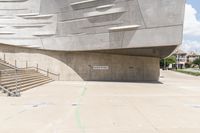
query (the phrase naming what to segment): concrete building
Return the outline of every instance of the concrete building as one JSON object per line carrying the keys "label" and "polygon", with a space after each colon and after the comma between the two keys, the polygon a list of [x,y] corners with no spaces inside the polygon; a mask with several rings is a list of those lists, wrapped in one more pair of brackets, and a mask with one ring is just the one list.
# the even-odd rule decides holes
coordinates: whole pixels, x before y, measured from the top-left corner
{"label": "concrete building", "polygon": [[0,0],[0,57],[12,64],[16,64],[18,67],[33,66],[37,65],[43,69],[47,69],[51,72],[60,74],[60,80],[93,80],[116,81],[150,81],[159,79],[159,59],[168,56],[176,47],[182,43],[183,24],[185,0]]}
{"label": "concrete building", "polygon": [[196,54],[198,53],[192,52],[186,52],[180,49],[176,49],[178,50],[174,51],[173,56],[177,57],[176,58],[176,65],[177,67],[182,69],[183,68],[187,67],[187,63],[188,65],[193,63],[193,61],[199,58],[200,58],[200,55]]}
{"label": "concrete building", "polygon": [[185,52],[182,50],[179,49],[175,51],[173,55],[176,57],[176,67],[178,68],[182,68],[180,69],[185,68],[185,64],[187,63],[187,52]]}
{"label": "concrete building", "polygon": [[200,54],[199,56],[198,54],[194,52],[191,52],[187,54],[187,62],[190,63],[191,63],[197,59],[200,58]]}

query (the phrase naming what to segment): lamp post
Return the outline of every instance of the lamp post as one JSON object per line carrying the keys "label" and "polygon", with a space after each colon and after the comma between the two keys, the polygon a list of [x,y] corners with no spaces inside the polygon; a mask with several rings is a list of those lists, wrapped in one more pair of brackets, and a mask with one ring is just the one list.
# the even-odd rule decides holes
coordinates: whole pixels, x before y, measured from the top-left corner
{"label": "lamp post", "polygon": [[178,62],[179,64],[178,53],[176,56],[176,69],[178,69]]}

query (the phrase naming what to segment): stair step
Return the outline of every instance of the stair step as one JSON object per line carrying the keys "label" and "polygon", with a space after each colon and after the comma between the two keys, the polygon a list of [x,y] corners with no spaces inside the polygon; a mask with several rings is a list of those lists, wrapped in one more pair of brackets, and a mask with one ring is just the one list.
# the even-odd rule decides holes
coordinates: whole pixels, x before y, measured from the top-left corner
{"label": "stair step", "polygon": [[4,76],[8,75],[19,74],[32,73],[36,72],[37,74],[37,71],[16,71],[18,72],[12,71],[13,72],[8,71],[8,72],[1,73],[1,77],[2,76],[6,75]]}
{"label": "stair step", "polygon": [[[40,78],[31,79],[26,81],[20,82],[17,83],[18,87],[19,87],[25,84],[32,82],[34,82],[42,80],[48,79],[50,78],[44,77],[38,77]],[[15,87],[16,85],[16,83],[11,83],[13,84],[5,85],[6,88]]]}
{"label": "stair step", "polygon": [[[19,77],[18,76],[18,80],[22,80],[28,78],[39,76],[45,76],[37,73],[32,75],[27,75]],[[11,77],[9,78],[1,79],[1,83],[8,82],[15,80],[16,80],[16,77]]]}
{"label": "stair step", "polygon": [[18,79],[22,77],[34,75],[40,75],[40,73],[34,73],[30,74],[26,74],[18,75],[9,76],[1,77],[1,80],[10,79],[14,79],[18,78]]}
{"label": "stair step", "polygon": [[8,76],[12,75],[10,76],[17,74],[18,75],[22,74],[33,73],[37,71],[19,71],[15,72],[17,71],[14,71],[10,72],[12,71],[9,71],[1,73],[1,76]]}
{"label": "stair step", "polygon": [[11,66],[15,66],[13,65],[8,62],[1,59],[0,58],[0,63],[4,63],[10,65]]}
{"label": "stair step", "polygon": [[2,65],[9,67],[14,69],[16,67],[12,65],[11,64],[4,62],[0,62]]}
{"label": "stair step", "polygon": [[7,78],[16,76],[20,77],[20,76],[33,74],[36,72],[33,73],[26,73],[14,74],[7,75],[1,76],[3,78]]}
{"label": "stair step", "polygon": [[[26,87],[39,84],[43,82],[52,81],[49,79],[44,79],[46,80],[41,80],[34,82],[28,83],[20,86],[19,89],[20,90]],[[8,88],[10,91],[12,91],[16,89],[16,87],[12,87]]]}
{"label": "stair step", "polygon": [[[36,76],[32,75],[28,77],[24,77],[20,79],[18,79],[18,82],[21,82],[29,80],[38,78],[42,77],[46,77],[47,76],[39,75],[34,75]],[[2,81],[1,84],[2,85],[4,86],[8,84],[16,83],[16,81],[14,80],[8,80],[6,81]]]}
{"label": "stair step", "polygon": [[[52,80],[44,74],[40,73],[34,69],[20,69],[14,70],[16,69],[14,65],[10,64],[9,63],[5,61],[0,59],[0,65],[5,66],[10,69],[8,70],[9,69],[0,72],[0,82],[2,86],[13,92],[17,91],[16,90],[16,84],[17,86],[19,91],[25,91],[29,89],[31,89],[35,87],[40,86],[51,82],[54,80]],[[8,95],[6,91],[6,93],[1,93],[0,91],[0,96],[4,96]],[[16,81],[17,78],[17,83]]]}
{"label": "stair step", "polygon": [[28,70],[24,70],[24,69],[21,70],[17,69],[19,70],[12,69],[8,69],[1,72],[1,74],[4,74],[14,73],[18,72],[16,73],[27,72],[32,72],[37,70],[32,69]]}
{"label": "stair step", "polygon": [[37,71],[33,68],[27,69],[26,68],[22,69],[24,68],[20,69],[16,68],[18,69],[9,69],[2,72],[13,72],[17,71],[17,72],[30,71]]}
{"label": "stair step", "polygon": [[43,82],[30,86],[20,89],[20,93],[21,92],[34,88],[48,83],[53,82],[53,80],[50,80]]}
{"label": "stair step", "polygon": [[6,73],[1,73],[1,76],[9,76],[18,75],[32,73],[36,73],[33,71],[30,71],[26,72],[15,72],[17,73],[14,72],[10,73],[12,72]]}

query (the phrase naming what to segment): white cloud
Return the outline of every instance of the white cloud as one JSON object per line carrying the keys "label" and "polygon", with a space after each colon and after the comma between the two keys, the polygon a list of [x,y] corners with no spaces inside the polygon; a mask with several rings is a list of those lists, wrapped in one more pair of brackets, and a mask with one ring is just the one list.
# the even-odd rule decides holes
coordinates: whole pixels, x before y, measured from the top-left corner
{"label": "white cloud", "polygon": [[187,40],[183,41],[183,42],[182,46],[181,46],[184,51],[189,52],[194,51],[192,52],[200,53],[200,42],[195,40]]}
{"label": "white cloud", "polygon": [[197,18],[197,13],[196,9],[193,8],[192,5],[188,4],[186,4],[185,12],[185,16],[184,29],[184,35],[195,36],[199,36],[200,38],[200,22]]}
{"label": "white cloud", "polygon": [[184,31],[184,39],[183,43],[181,47],[183,50],[188,52],[193,51],[197,53],[200,53],[200,38],[199,40],[200,36],[200,20],[197,19],[197,15],[198,13],[196,9],[191,6],[193,5],[187,4],[186,5],[185,14]]}

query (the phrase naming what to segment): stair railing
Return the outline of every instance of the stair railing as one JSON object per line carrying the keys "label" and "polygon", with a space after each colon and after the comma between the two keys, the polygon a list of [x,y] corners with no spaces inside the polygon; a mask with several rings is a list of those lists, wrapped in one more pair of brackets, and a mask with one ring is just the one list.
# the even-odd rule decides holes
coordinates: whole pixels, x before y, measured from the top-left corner
{"label": "stair railing", "polygon": [[49,71],[49,69],[46,70],[44,69],[39,68],[38,65],[35,67],[31,66],[33,67],[28,67],[24,69],[35,69],[36,71],[44,74],[48,77],[52,78],[54,80],[58,80],[59,82],[60,78],[60,74],[53,73]]}
{"label": "stair railing", "polygon": [[54,80],[60,80],[60,74],[57,74],[49,71],[49,69],[45,70],[46,69],[39,68],[39,66],[37,63],[35,68],[35,66],[33,66],[29,67],[28,64],[29,64],[27,60],[26,62],[26,66],[23,68],[18,68],[17,65],[17,60],[15,60],[15,64],[14,65],[10,64],[8,64],[10,65],[6,64],[6,56],[4,53],[3,59],[4,60],[0,59],[5,62],[4,63],[0,62],[0,64],[2,64],[6,66],[11,68],[12,69],[18,69],[16,70],[25,69],[34,69],[38,72],[40,72],[53,79]]}
{"label": "stair railing", "polygon": [[[8,94],[8,96],[18,96],[16,97],[20,96],[20,92],[18,86],[19,85],[18,81],[17,72],[17,68],[15,69],[8,69],[0,70],[0,88],[3,92]],[[12,91],[2,86],[2,74],[5,73],[3,74],[8,73],[11,71],[14,71],[15,75],[14,74],[15,85],[16,85],[14,90]]]}
{"label": "stair railing", "polygon": [[[16,84],[15,89],[15,93],[18,97],[19,96],[21,95],[19,89],[19,79],[17,73],[18,69],[17,71],[17,67],[15,67],[15,86]],[[21,82],[20,81],[20,83],[21,83]]]}
{"label": "stair railing", "polygon": [[[15,59],[15,65],[9,64],[6,62],[6,57],[4,53],[4,59],[2,60],[3,62],[0,61],[0,65],[1,64],[9,68],[9,69],[0,70],[0,90],[1,90],[6,93],[9,95],[7,96],[20,96],[19,84],[20,84],[22,83],[18,81],[20,80],[18,76],[17,71],[30,69],[34,69],[38,72],[45,74],[47,75],[45,76],[52,78],[54,80],[60,80],[60,74],[56,74],[49,71],[49,69],[45,70],[40,68],[39,67],[38,63],[36,67],[31,66],[33,67],[28,67],[28,61],[26,61],[26,67],[24,68],[18,68],[17,66],[17,62]],[[10,90],[3,86],[2,85],[1,79],[2,77],[2,73],[10,73],[8,72],[13,71],[13,75],[15,82],[15,88],[14,90]]]}

